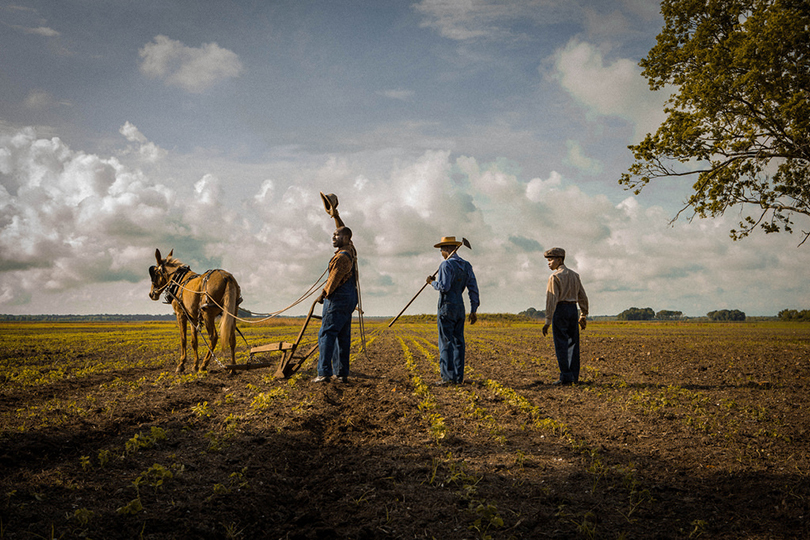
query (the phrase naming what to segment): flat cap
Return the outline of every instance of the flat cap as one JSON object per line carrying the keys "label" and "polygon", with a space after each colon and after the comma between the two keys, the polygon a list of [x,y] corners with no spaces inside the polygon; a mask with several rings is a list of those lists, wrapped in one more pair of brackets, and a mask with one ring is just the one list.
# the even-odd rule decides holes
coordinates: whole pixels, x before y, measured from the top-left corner
{"label": "flat cap", "polygon": [[544,258],[554,258],[558,257],[563,258],[565,257],[565,249],[557,247],[552,247],[554,248],[549,249],[544,252]]}

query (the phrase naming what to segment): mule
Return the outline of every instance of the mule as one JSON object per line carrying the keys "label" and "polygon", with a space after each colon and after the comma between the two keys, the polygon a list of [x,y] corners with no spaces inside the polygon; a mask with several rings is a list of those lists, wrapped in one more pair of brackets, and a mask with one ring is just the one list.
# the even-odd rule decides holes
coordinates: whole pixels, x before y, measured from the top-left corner
{"label": "mule", "polygon": [[[231,365],[235,365],[236,327],[236,317],[239,303],[242,301],[240,287],[232,274],[220,269],[210,270],[200,276],[173,256],[173,249],[164,260],[157,248],[155,254],[157,265],[149,268],[151,282],[150,298],[156,301],[165,293],[167,303],[171,303],[175,313],[181,336],[181,351],[179,363],[176,368],[177,373],[184,372],[187,355],[187,323],[191,323],[191,344],[195,358],[194,371],[206,370],[218,342],[218,337],[215,325],[215,318],[221,315],[220,332],[223,341],[222,348],[223,355],[227,344],[230,349]],[[198,327],[204,325],[208,338],[209,349],[201,365],[198,350]]]}

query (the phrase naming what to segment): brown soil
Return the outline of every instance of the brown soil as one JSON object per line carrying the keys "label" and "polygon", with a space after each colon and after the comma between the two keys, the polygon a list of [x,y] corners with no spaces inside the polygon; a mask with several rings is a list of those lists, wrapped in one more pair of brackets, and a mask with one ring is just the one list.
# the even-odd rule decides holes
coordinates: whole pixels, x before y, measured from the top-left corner
{"label": "brown soil", "polygon": [[[579,386],[551,387],[557,373],[550,338],[542,338],[539,325],[499,325],[485,321],[467,329],[467,384],[448,387],[432,386],[438,378],[434,327],[424,324],[367,324],[371,341],[366,354],[354,354],[350,383],[314,385],[309,364],[292,381],[271,379],[272,368],[231,374],[215,365],[205,377],[176,376],[168,352],[162,366],[110,370],[24,387],[14,384],[14,363],[25,359],[25,347],[1,352],[0,418],[4,424],[0,442],[0,538],[279,538],[302,539],[333,538],[809,538],[810,468],[807,409],[810,378],[810,325],[752,324],[591,324],[583,335],[583,372]],[[115,362],[153,354],[128,348],[85,352],[90,363]],[[250,336],[253,345],[277,339],[276,334]]]}

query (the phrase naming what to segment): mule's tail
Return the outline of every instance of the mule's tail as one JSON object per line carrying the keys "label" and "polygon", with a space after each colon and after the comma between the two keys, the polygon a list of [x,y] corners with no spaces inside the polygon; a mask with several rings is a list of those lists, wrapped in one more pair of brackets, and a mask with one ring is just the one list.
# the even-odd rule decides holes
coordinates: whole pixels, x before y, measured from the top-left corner
{"label": "mule's tail", "polygon": [[236,319],[241,293],[240,288],[233,276],[228,275],[226,279],[226,287],[223,299],[223,311],[221,316],[220,329],[220,334],[222,341],[222,350],[224,351],[226,346],[231,348],[231,355],[232,363],[234,363],[236,337],[235,339]]}

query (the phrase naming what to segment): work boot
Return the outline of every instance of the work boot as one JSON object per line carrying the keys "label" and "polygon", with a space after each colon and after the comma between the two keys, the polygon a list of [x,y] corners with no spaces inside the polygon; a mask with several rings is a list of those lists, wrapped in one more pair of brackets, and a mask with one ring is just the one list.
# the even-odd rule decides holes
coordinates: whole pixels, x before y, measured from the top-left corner
{"label": "work boot", "polygon": [[325,376],[319,376],[321,375],[317,376],[313,379],[312,380],[313,383],[327,383],[329,382],[329,378]]}

